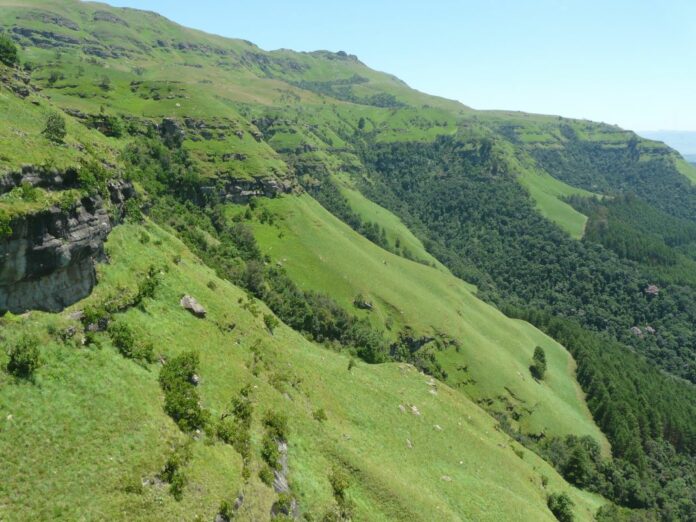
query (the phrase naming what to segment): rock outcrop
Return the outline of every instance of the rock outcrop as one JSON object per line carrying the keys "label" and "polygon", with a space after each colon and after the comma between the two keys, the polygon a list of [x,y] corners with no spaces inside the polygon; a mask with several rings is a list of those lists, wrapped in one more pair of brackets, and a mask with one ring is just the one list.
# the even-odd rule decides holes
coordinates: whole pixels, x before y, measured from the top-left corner
{"label": "rock outcrop", "polygon": [[253,179],[235,179],[227,180],[224,184],[217,187],[211,187],[207,190],[219,190],[219,196],[226,201],[237,203],[245,203],[254,197],[275,197],[281,194],[293,192],[297,188],[290,179],[283,180],[279,180],[272,178],[255,178]]}
{"label": "rock outcrop", "polygon": [[190,313],[199,318],[205,318],[207,313],[205,309],[196,299],[189,295],[185,295],[180,301],[180,304],[184,309],[189,311]]}
{"label": "rock outcrop", "polygon": [[123,203],[134,194],[133,187],[128,183],[112,181],[109,186],[111,203],[117,212],[110,212],[107,203],[99,195],[82,197],[69,211],[54,207],[35,213],[14,218],[11,223],[12,232],[10,236],[0,240],[0,311],[19,313],[32,309],[55,312],[89,295],[96,282],[95,262],[105,258],[103,245],[114,224],[113,219],[120,219]]}

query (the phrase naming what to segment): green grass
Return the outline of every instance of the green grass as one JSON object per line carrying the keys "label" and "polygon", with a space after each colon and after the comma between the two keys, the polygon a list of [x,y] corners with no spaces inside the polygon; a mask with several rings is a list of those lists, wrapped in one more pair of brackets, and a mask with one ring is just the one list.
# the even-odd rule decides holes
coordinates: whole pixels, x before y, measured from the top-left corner
{"label": "green grass", "polygon": [[434,257],[428,253],[422,243],[403,223],[396,215],[368,199],[352,186],[347,176],[340,176],[339,180],[341,191],[354,212],[358,214],[364,222],[371,222],[378,223],[385,231],[388,243],[392,248],[396,248],[397,239],[401,250],[408,250],[415,260],[434,266],[443,271],[450,272],[447,268]]}
{"label": "green grass", "polygon": [[563,199],[573,195],[578,195],[590,198],[593,194],[585,190],[570,186],[544,172],[529,169],[522,172],[518,177],[519,182],[527,189],[534,201],[539,212],[548,219],[556,224],[575,239],[582,239],[588,217],[576,210]]}
{"label": "green grass", "polygon": [[[493,399],[496,408],[502,409],[510,402],[523,413],[520,423],[526,430],[560,435],[571,433],[591,435],[607,449],[607,442],[592,420],[574,377],[574,361],[565,349],[526,323],[511,320],[476,297],[470,286],[444,271],[407,260],[383,250],[356,233],[325,210],[309,196],[280,198],[263,204],[278,217],[274,226],[255,223],[254,228],[264,251],[286,268],[293,279],[303,288],[328,293],[347,309],[369,316],[372,322],[383,327],[392,322],[392,335],[407,324],[421,334],[445,333],[461,343],[461,350],[451,349],[438,355],[449,375],[448,384],[459,387],[476,400]],[[538,344],[545,348],[549,362],[548,377],[541,385],[532,379],[528,370],[534,349]],[[351,305],[356,294],[362,294],[376,305],[372,312],[360,312]],[[458,370],[467,365],[467,371]]]}
{"label": "green grass", "polygon": [[679,172],[689,179],[693,184],[696,184],[696,164],[690,163],[680,158],[676,160],[676,165]]}
{"label": "green grass", "polygon": [[[241,520],[266,519],[275,495],[256,478],[261,432],[259,417],[268,409],[283,410],[290,418],[289,453],[290,481],[303,509],[319,516],[332,503],[327,474],[333,465],[342,463],[354,479],[348,493],[356,504],[356,520],[404,520],[554,520],[546,508],[541,475],[549,476],[548,491],[568,490],[576,502],[578,519],[587,521],[603,501],[599,497],[572,489],[544,462],[497,431],[491,418],[462,394],[441,383],[431,387],[426,377],[404,364],[367,365],[360,363],[349,373],[347,357],[312,344],[282,324],[271,336],[263,325],[264,305],[256,316],[239,304],[247,298],[241,290],[219,279],[172,236],[154,225],[117,227],[107,243],[112,263],[98,267],[100,283],[91,297],[58,315],[35,313],[2,319],[3,335],[9,343],[21,333],[32,332],[40,337],[42,362],[34,384],[17,382],[0,372],[0,458],[4,464],[0,491],[2,520],[134,520],[212,519],[221,500],[245,492]],[[89,303],[99,302],[123,288],[134,288],[142,274],[153,263],[164,269],[154,298],[120,316],[142,337],[154,341],[156,353],[168,357],[192,348],[200,352],[201,402],[216,418],[243,385],[252,385],[254,406],[252,479],[246,486],[241,483],[241,459],[230,447],[205,437],[193,443],[193,459],[185,468],[189,478],[181,503],[174,500],[165,486],[145,485],[141,494],[125,492],[125,486],[156,475],[176,442],[184,437],[162,410],[162,397],[157,381],[159,363],[141,366],[118,355],[104,334],[99,334],[101,348],[64,345],[46,332],[77,324],[68,315]],[[177,301],[184,292],[194,295],[209,311],[206,320],[197,319],[181,309]],[[311,416],[317,408],[324,408],[329,418],[321,424]],[[261,359],[253,373],[251,348],[256,347]],[[417,406],[420,416],[401,411],[399,406]],[[232,333],[220,330],[217,324],[237,323]],[[144,229],[152,239],[144,246],[137,239]],[[171,260],[181,255],[179,265]]]}

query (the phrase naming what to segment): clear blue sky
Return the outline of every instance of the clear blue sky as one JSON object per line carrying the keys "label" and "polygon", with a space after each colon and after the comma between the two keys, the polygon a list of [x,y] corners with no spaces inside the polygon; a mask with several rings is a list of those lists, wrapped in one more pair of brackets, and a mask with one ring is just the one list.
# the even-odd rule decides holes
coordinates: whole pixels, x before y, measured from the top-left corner
{"label": "clear blue sky", "polygon": [[299,50],[343,50],[356,55],[369,66],[395,74],[416,89],[459,100],[477,109],[506,109],[555,114],[604,121],[637,130],[667,129],[696,130],[696,0],[355,0],[340,2],[324,0],[203,0],[189,1],[143,0],[109,0],[110,4],[154,10],[181,24],[225,36],[248,39],[265,49],[288,48]]}

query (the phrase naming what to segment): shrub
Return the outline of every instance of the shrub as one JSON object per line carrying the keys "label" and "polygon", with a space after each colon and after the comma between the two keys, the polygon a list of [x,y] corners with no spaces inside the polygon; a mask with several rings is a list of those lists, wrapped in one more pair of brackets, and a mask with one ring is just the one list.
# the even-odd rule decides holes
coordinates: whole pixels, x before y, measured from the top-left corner
{"label": "shrub", "polygon": [[139,200],[134,197],[127,200],[124,206],[124,216],[127,221],[138,224],[143,222],[143,217],[140,208]]}
{"label": "shrub", "polygon": [[275,316],[271,314],[265,314],[263,318],[264,319],[264,323],[267,328],[272,335],[274,331],[274,330],[279,324],[279,322]]}
{"label": "shrub", "polygon": [[176,501],[180,501],[183,497],[183,489],[188,481],[186,475],[181,469],[174,474],[170,483],[170,492]]}
{"label": "shrub", "polygon": [[59,114],[54,112],[49,114],[46,120],[44,129],[42,133],[46,138],[55,143],[62,143],[67,133],[66,128],[65,119]]}
{"label": "shrub", "polygon": [[138,284],[138,291],[134,301],[135,306],[141,304],[144,299],[152,299],[160,282],[159,271],[154,265],[151,265],[148,270],[147,274],[143,277],[141,279]]}
{"label": "shrub", "polygon": [[110,324],[108,331],[114,345],[124,357],[149,362],[153,361],[154,349],[151,343],[147,342],[138,341],[130,327],[127,324],[120,322]]}
{"label": "shrub", "polygon": [[172,417],[182,431],[188,432],[203,428],[207,422],[208,414],[200,405],[198,394],[192,382],[198,363],[198,355],[194,352],[185,352],[165,363],[160,373],[159,381],[165,395],[165,412]]}
{"label": "shrub", "polygon": [[96,161],[90,161],[84,163],[81,167],[78,173],[78,181],[80,185],[90,193],[98,193],[105,194],[107,191],[106,183],[109,177],[109,172],[105,169],[103,165]]}
{"label": "shrub", "polygon": [[31,379],[35,371],[40,365],[40,361],[38,345],[39,345],[38,339],[32,336],[23,336],[12,346],[7,351],[9,358],[7,365],[7,371],[11,374],[20,378]]}
{"label": "shrub", "polygon": [[51,71],[47,79],[47,83],[49,87],[53,87],[57,81],[63,79],[63,75],[57,71]]}
{"label": "shrub", "polygon": [[100,79],[98,83],[98,85],[101,89],[105,91],[109,91],[111,87],[111,80],[108,75],[103,75]]}
{"label": "shrub", "polygon": [[20,198],[24,201],[32,202],[36,202],[39,197],[39,191],[30,183],[26,182],[22,182],[19,188],[19,194]]}
{"label": "shrub", "polygon": [[226,500],[222,500],[218,509],[218,515],[220,519],[225,522],[229,522],[234,519],[235,515],[235,511],[234,506],[229,500],[225,499]]}
{"label": "shrub", "polygon": [[268,433],[277,440],[282,441],[287,440],[288,428],[287,418],[284,414],[272,411],[268,411],[264,417],[263,423],[266,428]]}
{"label": "shrub", "polygon": [[268,431],[264,436],[262,442],[261,455],[265,462],[272,468],[277,470],[280,469],[280,452],[278,448],[278,442]]}
{"label": "shrub", "polygon": [[325,411],[323,408],[319,408],[313,412],[313,418],[318,421],[322,422],[327,420],[327,416]]}
{"label": "shrub", "polygon": [[566,493],[548,495],[547,504],[549,508],[559,522],[573,522],[574,516],[572,509],[574,504],[570,498]]}
{"label": "shrub", "polygon": [[273,472],[269,466],[263,466],[259,472],[259,477],[261,481],[269,487],[273,484],[274,476]]}
{"label": "shrub", "polygon": [[11,236],[13,231],[11,225],[11,219],[9,214],[7,211],[0,209],[0,241]]}
{"label": "shrub", "polygon": [[545,353],[543,349],[538,345],[535,349],[533,357],[533,362],[530,368],[530,372],[535,379],[539,380],[543,380],[547,368],[546,361]]}
{"label": "shrub", "polygon": [[11,38],[4,34],[0,34],[0,62],[6,65],[11,67],[17,65],[19,62],[18,52],[15,44]]}
{"label": "shrub", "polygon": [[295,520],[291,515],[296,504],[294,497],[289,493],[280,493],[277,501],[273,504],[272,508],[273,520]]}
{"label": "shrub", "polygon": [[100,329],[105,329],[110,317],[109,313],[103,305],[88,305],[84,308],[81,321],[84,326],[87,327],[91,325],[96,325]]}
{"label": "shrub", "polygon": [[345,499],[346,491],[350,486],[350,476],[341,468],[337,466],[334,466],[328,478],[335,498],[341,500]]}

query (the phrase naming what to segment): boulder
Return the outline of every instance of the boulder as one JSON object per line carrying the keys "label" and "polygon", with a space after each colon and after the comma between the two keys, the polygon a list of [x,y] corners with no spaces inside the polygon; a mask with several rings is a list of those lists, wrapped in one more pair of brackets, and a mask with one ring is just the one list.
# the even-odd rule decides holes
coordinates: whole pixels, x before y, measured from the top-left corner
{"label": "boulder", "polygon": [[189,295],[185,295],[180,301],[180,305],[191,313],[195,316],[199,318],[205,318],[207,313],[205,309],[196,299]]}

